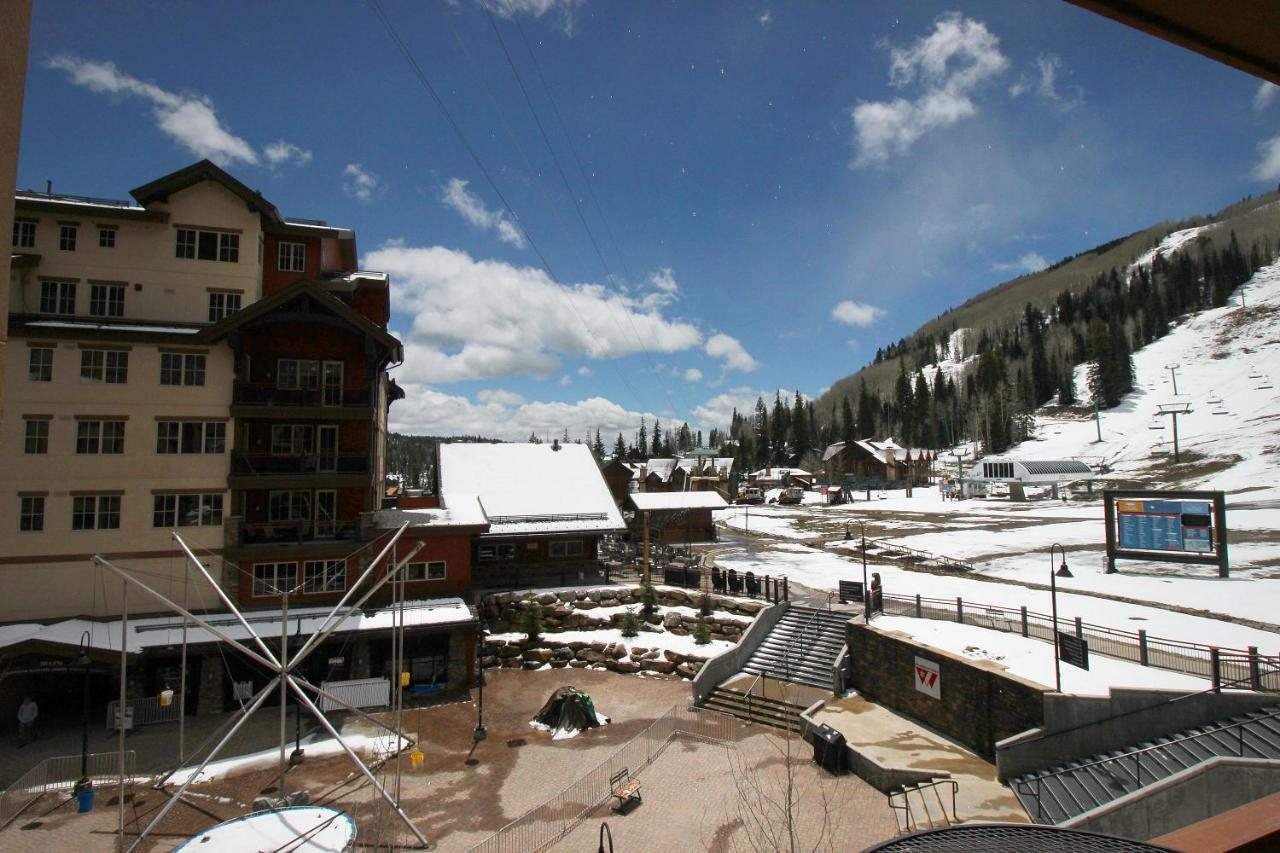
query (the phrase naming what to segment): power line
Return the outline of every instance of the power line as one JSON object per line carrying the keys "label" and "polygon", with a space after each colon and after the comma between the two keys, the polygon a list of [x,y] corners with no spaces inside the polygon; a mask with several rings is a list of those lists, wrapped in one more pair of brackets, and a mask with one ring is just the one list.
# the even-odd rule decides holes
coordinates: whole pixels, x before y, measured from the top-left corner
{"label": "power line", "polygon": [[[595,336],[594,330],[583,316],[563,285],[559,281],[548,260],[528,231],[478,154],[421,67],[414,58],[393,24],[382,9],[378,0],[367,0],[393,42],[412,70],[421,85],[448,123],[491,189],[534,252],[552,284],[584,327]],[[640,405],[645,408],[643,400],[615,362],[613,366],[619,377]]]}

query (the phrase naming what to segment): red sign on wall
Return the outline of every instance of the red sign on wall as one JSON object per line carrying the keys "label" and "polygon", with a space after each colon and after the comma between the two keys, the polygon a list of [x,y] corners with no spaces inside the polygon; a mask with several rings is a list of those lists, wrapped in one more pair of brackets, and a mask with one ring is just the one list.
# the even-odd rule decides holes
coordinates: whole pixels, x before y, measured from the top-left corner
{"label": "red sign on wall", "polygon": [[940,669],[937,663],[916,656],[914,669],[915,689],[935,699],[941,699],[941,684]]}

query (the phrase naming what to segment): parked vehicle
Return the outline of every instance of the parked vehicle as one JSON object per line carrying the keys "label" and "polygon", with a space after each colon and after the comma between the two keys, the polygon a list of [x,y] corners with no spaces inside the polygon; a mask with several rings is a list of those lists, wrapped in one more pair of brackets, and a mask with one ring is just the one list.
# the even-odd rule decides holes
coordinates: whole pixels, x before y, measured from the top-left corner
{"label": "parked vehicle", "polygon": [[737,504],[745,504],[749,505],[756,504],[761,504],[765,501],[763,492],[759,487],[749,487],[744,488],[740,491],[736,501]]}
{"label": "parked vehicle", "polygon": [[781,492],[777,499],[778,505],[798,505],[802,503],[804,495],[804,490],[799,487],[788,487]]}

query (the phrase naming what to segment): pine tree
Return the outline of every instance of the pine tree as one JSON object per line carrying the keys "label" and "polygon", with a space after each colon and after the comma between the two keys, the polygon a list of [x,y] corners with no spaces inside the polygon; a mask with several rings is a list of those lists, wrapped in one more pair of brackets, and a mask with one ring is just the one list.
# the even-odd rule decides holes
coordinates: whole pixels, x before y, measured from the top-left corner
{"label": "pine tree", "polygon": [[705,645],[711,643],[711,630],[705,619],[700,614],[696,621],[692,634],[697,645]]}
{"label": "pine tree", "polygon": [[633,638],[639,635],[640,621],[634,609],[628,608],[624,613],[621,626],[621,636],[625,638]]}
{"label": "pine tree", "polygon": [[638,435],[637,448],[638,455],[642,459],[648,459],[650,454],[645,420],[643,415]]}
{"label": "pine tree", "polygon": [[[852,444],[857,437],[856,426],[854,420],[853,412],[848,398],[846,395],[842,400],[841,411],[840,440],[848,446]],[[862,389],[865,391],[865,381]]]}
{"label": "pine tree", "polygon": [[594,441],[591,446],[592,452],[598,463],[603,462],[605,455],[605,450],[598,427],[595,433]]}
{"label": "pine tree", "polygon": [[[876,434],[875,403],[866,387],[865,379],[860,380],[857,421],[855,429],[850,431],[851,436],[856,432],[856,436],[865,439],[873,438]],[[845,430],[849,430],[848,425]]]}
{"label": "pine tree", "polygon": [[662,458],[670,454],[665,446],[663,441],[661,424],[659,420],[655,419],[650,450],[650,456],[657,458]]}
{"label": "pine tree", "polygon": [[613,459],[622,459],[626,457],[627,453],[627,447],[624,439],[622,433],[618,433],[617,439],[614,446],[612,454]]}
{"label": "pine tree", "polygon": [[537,643],[541,639],[542,625],[542,617],[541,606],[535,601],[529,601],[522,607],[520,624],[521,629],[526,635],[527,642],[531,644]]}
{"label": "pine tree", "polygon": [[808,413],[798,389],[794,397],[794,402],[791,416],[792,450],[797,457],[803,458],[811,449],[811,440]]}

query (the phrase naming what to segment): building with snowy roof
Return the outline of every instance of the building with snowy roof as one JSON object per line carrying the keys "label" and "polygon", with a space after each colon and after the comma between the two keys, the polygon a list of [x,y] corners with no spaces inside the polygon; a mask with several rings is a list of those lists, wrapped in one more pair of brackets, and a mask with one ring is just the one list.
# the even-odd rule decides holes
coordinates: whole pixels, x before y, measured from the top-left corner
{"label": "building with snowy roof", "polygon": [[439,492],[446,506],[460,495],[475,496],[489,529],[473,538],[472,569],[473,584],[483,587],[510,587],[545,582],[569,582],[600,570],[599,543],[602,536],[627,530],[622,515],[588,446],[562,443],[547,444],[448,443],[438,446]]}
{"label": "building with snowy roof", "polygon": [[910,448],[901,446],[891,437],[883,440],[865,439],[849,443],[841,442],[831,444],[825,449],[822,460],[831,481],[850,480],[861,482],[904,482],[909,479],[915,484],[927,483],[938,452],[927,448]]}
{"label": "building with snowy roof", "polygon": [[1088,464],[1077,459],[1055,460],[1027,460],[990,457],[976,461],[968,472],[964,485],[966,494],[988,495],[993,493],[993,485],[1007,486],[1009,497],[1016,500],[1025,498],[1025,486],[1050,486],[1052,497],[1058,497],[1058,487],[1063,484],[1084,481],[1091,484],[1095,474]]}
{"label": "building with snowy roof", "polygon": [[633,538],[642,538],[647,525],[651,540],[671,544],[681,544],[714,541],[716,537],[713,511],[729,506],[718,491],[689,491],[685,492],[650,492],[629,494],[627,505],[634,513],[631,524]]}

